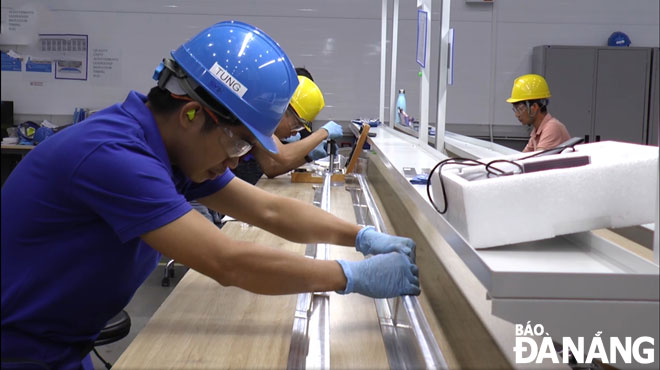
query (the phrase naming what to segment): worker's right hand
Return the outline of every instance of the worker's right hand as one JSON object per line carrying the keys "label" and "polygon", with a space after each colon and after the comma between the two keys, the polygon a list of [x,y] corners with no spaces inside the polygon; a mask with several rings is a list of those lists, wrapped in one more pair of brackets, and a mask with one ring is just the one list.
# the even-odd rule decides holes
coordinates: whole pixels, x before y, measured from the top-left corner
{"label": "worker's right hand", "polygon": [[415,252],[416,244],[411,238],[401,237],[379,232],[372,226],[366,226],[359,231],[356,238],[356,250],[360,251],[365,256],[369,254],[376,255],[396,251],[408,256],[413,263],[415,260]]}
{"label": "worker's right hand", "polygon": [[290,143],[301,140],[301,136],[299,132],[295,133],[297,134],[288,137],[284,139],[281,140],[288,143]]}
{"label": "worker's right hand", "polygon": [[343,130],[342,126],[333,121],[330,121],[320,128],[327,130],[328,134],[327,140],[337,139],[343,136]]}
{"label": "worker's right hand", "polygon": [[337,261],[342,268],[347,280],[346,286],[343,291],[338,291],[339,294],[357,293],[374,298],[387,298],[405,295],[419,295],[420,291],[418,275],[418,268],[406,255],[396,252],[385,254],[381,254],[359,261],[351,261],[339,260]]}
{"label": "worker's right hand", "polygon": [[[308,155],[312,160],[316,160],[327,157],[329,154],[326,150],[327,144],[327,140],[324,140],[319,144],[311,151],[310,151]],[[335,143],[335,150],[337,150],[337,146]]]}

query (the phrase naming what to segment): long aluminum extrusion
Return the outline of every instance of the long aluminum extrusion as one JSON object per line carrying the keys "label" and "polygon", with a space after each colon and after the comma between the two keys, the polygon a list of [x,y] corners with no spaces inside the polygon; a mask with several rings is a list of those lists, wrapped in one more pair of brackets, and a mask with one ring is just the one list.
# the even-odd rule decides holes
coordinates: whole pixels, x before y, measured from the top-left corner
{"label": "long aluminum extrusion", "polygon": [[[390,369],[448,369],[447,364],[439,348],[416,296],[405,296],[389,299],[374,299]],[[287,369],[303,369],[307,368],[330,369],[329,295],[325,293],[304,293],[298,295]],[[363,175],[346,175],[346,188],[351,194],[357,222],[364,225],[373,225],[378,231],[387,232],[385,224],[372,196]],[[323,186],[315,188],[314,204],[327,211],[330,207],[331,181],[332,170],[325,174]],[[328,259],[328,244],[308,244],[306,250],[306,258]]]}
{"label": "long aluminum extrusion", "polygon": [[[390,367],[394,369],[447,369],[448,365],[439,347],[416,296],[404,296],[390,299],[374,299],[379,319],[379,323],[383,337]],[[378,231],[387,232],[385,224],[372,196],[367,183],[363,176],[356,173],[353,177],[358,182],[359,186],[348,186],[351,179],[347,177],[347,190],[351,192],[354,209],[358,223],[366,225],[373,225]]]}
{"label": "long aluminum extrusion", "polygon": [[[294,319],[290,349],[287,366],[288,369],[330,369],[330,359],[329,295],[325,293],[300,293],[298,297]],[[330,205],[331,173],[325,175],[323,187],[315,187],[314,204],[327,211]],[[305,256],[309,258],[328,259],[328,244],[307,244]]]}

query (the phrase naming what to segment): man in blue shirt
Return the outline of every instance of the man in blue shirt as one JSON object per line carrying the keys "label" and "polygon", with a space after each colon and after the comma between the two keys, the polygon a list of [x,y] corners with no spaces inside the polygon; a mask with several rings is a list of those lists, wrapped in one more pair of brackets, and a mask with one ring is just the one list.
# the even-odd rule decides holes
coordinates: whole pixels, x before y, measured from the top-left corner
{"label": "man in blue shirt", "polygon": [[[154,76],[158,83],[146,96],[131,91],[124,102],[104,109],[83,122],[66,129],[38,145],[20,163],[2,187],[1,283],[2,287],[2,368],[92,369],[88,352],[105,323],[124,307],[164,254],[228,286],[236,286],[262,295],[336,290],[343,294],[354,292],[374,297],[386,297],[420,293],[412,240],[376,232],[347,222],[306,203],[268,193],[235,178],[229,169],[257,142],[272,153],[277,149],[271,137],[298,83],[289,58],[271,38],[262,31],[241,22],[231,21],[213,25],[182,45],[158,67]],[[196,199],[212,209],[294,241],[304,243],[324,242],[355,247],[370,258],[358,262],[315,260],[258,244],[232,240],[190,206],[188,201]]]}

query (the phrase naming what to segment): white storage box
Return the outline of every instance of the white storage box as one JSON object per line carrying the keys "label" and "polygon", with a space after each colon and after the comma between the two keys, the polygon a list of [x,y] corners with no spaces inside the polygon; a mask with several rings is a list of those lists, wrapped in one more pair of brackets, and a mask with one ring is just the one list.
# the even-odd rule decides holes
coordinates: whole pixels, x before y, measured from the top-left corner
{"label": "white storage box", "polygon": [[[448,203],[446,218],[474,248],[486,248],[515,243],[549,238],[559,235],[609,227],[622,227],[654,222],[655,205],[658,201],[657,194],[658,168],[658,147],[608,141],[574,146],[577,151],[571,152],[569,148],[563,153],[532,158],[516,162],[526,164],[555,159],[574,159],[588,155],[590,164],[570,168],[552,169],[506,176],[487,178],[484,166],[470,167],[458,165],[444,165],[442,172]],[[431,180],[434,199],[439,208],[445,207],[437,171]],[[530,152],[500,158],[513,160],[527,156]],[[508,170],[515,169],[511,164],[496,164],[500,168]],[[486,163],[496,158],[479,160]]]}

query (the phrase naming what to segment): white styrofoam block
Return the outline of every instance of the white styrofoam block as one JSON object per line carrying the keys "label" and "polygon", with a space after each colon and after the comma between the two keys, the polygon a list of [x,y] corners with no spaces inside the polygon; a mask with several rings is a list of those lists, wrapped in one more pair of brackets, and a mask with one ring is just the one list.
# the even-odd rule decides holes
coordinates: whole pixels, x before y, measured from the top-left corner
{"label": "white styrofoam block", "polygon": [[[563,158],[588,155],[591,163],[584,166],[524,173],[514,175],[487,178],[484,166],[470,167],[458,165],[445,165],[442,171],[447,198],[448,208],[445,217],[474,248],[486,248],[515,243],[549,238],[559,235],[609,227],[622,227],[653,222],[657,199],[656,188],[658,180],[658,147],[610,141],[575,146],[576,151],[527,159],[517,163],[535,162],[556,158]],[[437,172],[431,180],[434,200],[441,209],[444,205]],[[497,158],[514,160],[530,155],[526,153]],[[512,170],[514,166],[498,164],[503,170]],[[496,158],[480,160],[486,163]]]}

